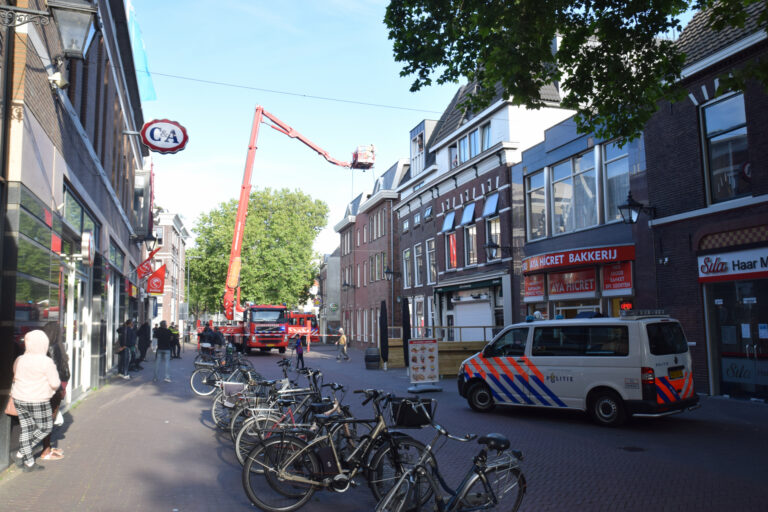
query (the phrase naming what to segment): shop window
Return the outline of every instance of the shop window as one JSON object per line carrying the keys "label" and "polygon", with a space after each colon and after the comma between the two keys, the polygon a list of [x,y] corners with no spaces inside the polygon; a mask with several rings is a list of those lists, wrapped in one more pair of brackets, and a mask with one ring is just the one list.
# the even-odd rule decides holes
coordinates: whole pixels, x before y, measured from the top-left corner
{"label": "shop window", "polygon": [[716,203],[751,194],[752,190],[750,169],[748,163],[747,129],[743,94],[736,94],[702,107],[702,118],[704,134],[706,141],[706,155],[705,159],[708,176],[711,203]]}
{"label": "shop window", "polygon": [[528,240],[536,240],[546,237],[546,213],[545,200],[544,171],[542,170],[531,174],[525,178],[526,196],[527,236]]}
{"label": "shop window", "polygon": [[619,147],[618,143],[614,142],[603,146],[603,163],[605,186],[605,212],[606,222],[621,221],[622,219],[618,206],[626,201],[629,190],[629,165],[628,144],[623,147]]}
{"label": "shop window", "polygon": [[593,226],[597,224],[597,212],[598,204],[597,199],[596,172],[594,164],[594,152],[590,151],[583,154],[555,165],[551,169],[552,225],[552,234],[558,234],[567,233]]}

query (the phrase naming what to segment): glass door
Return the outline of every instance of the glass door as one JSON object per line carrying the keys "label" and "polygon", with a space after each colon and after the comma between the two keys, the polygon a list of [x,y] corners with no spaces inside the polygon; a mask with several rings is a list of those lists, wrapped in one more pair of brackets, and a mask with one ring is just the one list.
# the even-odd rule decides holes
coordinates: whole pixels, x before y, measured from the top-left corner
{"label": "glass door", "polygon": [[707,296],[709,323],[709,336],[717,350],[719,355],[720,393],[744,398],[768,398],[768,280],[746,280],[708,284]]}

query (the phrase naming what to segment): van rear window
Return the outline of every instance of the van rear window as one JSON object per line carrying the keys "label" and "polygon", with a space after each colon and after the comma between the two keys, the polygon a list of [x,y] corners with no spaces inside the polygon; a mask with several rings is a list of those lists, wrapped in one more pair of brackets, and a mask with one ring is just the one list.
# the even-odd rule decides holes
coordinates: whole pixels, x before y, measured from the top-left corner
{"label": "van rear window", "polygon": [[679,354],[688,352],[688,345],[680,324],[673,322],[666,322],[662,323],[655,323],[646,325],[651,355],[664,355]]}

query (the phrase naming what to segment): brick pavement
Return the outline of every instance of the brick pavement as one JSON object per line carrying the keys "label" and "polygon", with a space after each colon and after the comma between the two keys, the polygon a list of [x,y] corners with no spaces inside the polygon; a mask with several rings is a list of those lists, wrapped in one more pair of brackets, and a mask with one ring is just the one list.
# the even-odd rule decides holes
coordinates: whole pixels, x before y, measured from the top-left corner
{"label": "brick pavement", "polygon": [[[437,419],[453,433],[498,431],[511,438],[513,446],[523,450],[528,491],[521,510],[534,511],[582,510],[587,511],[639,510],[764,510],[768,495],[768,447],[768,405],[718,398],[704,398],[701,410],[664,419],[638,419],[617,430],[594,426],[578,412],[502,408],[485,415],[472,412],[457,394],[454,378],[442,381],[443,392],[432,395],[439,400]],[[228,437],[215,431],[210,420],[210,399],[193,396],[188,385],[193,352],[187,351],[183,360],[172,360],[173,383],[152,383],[151,363],[132,381],[117,380],[90,395],[66,414],[67,424],[57,432],[58,444],[67,453],[64,460],[47,462],[45,471],[25,475],[13,467],[0,474],[0,502],[4,511],[202,511],[252,509],[240,486],[240,470]],[[404,394],[409,383],[403,370],[378,371],[364,370],[363,349],[351,347],[352,362],[336,363],[334,347],[320,346],[305,355],[306,364],[324,370],[326,382],[336,380],[350,387],[377,387]],[[375,504],[363,480],[360,486],[342,494],[319,491],[303,510],[343,512],[371,511]],[[449,482],[457,483],[477,449],[476,443],[449,443],[439,453],[440,465]],[[251,356],[255,366],[267,376],[277,376],[276,354]],[[351,392],[346,398],[356,413],[367,417],[370,413]],[[423,440],[430,432],[411,432]]]}

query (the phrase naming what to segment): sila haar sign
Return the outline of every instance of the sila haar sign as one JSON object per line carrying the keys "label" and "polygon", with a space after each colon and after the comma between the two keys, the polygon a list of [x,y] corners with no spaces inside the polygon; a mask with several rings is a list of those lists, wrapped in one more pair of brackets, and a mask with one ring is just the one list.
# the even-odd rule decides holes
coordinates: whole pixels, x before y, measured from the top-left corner
{"label": "sila haar sign", "polygon": [[155,119],[144,124],[140,133],[143,142],[150,150],[165,154],[170,154],[178,152],[184,149],[189,140],[187,132],[183,126],[177,122],[166,119]]}

